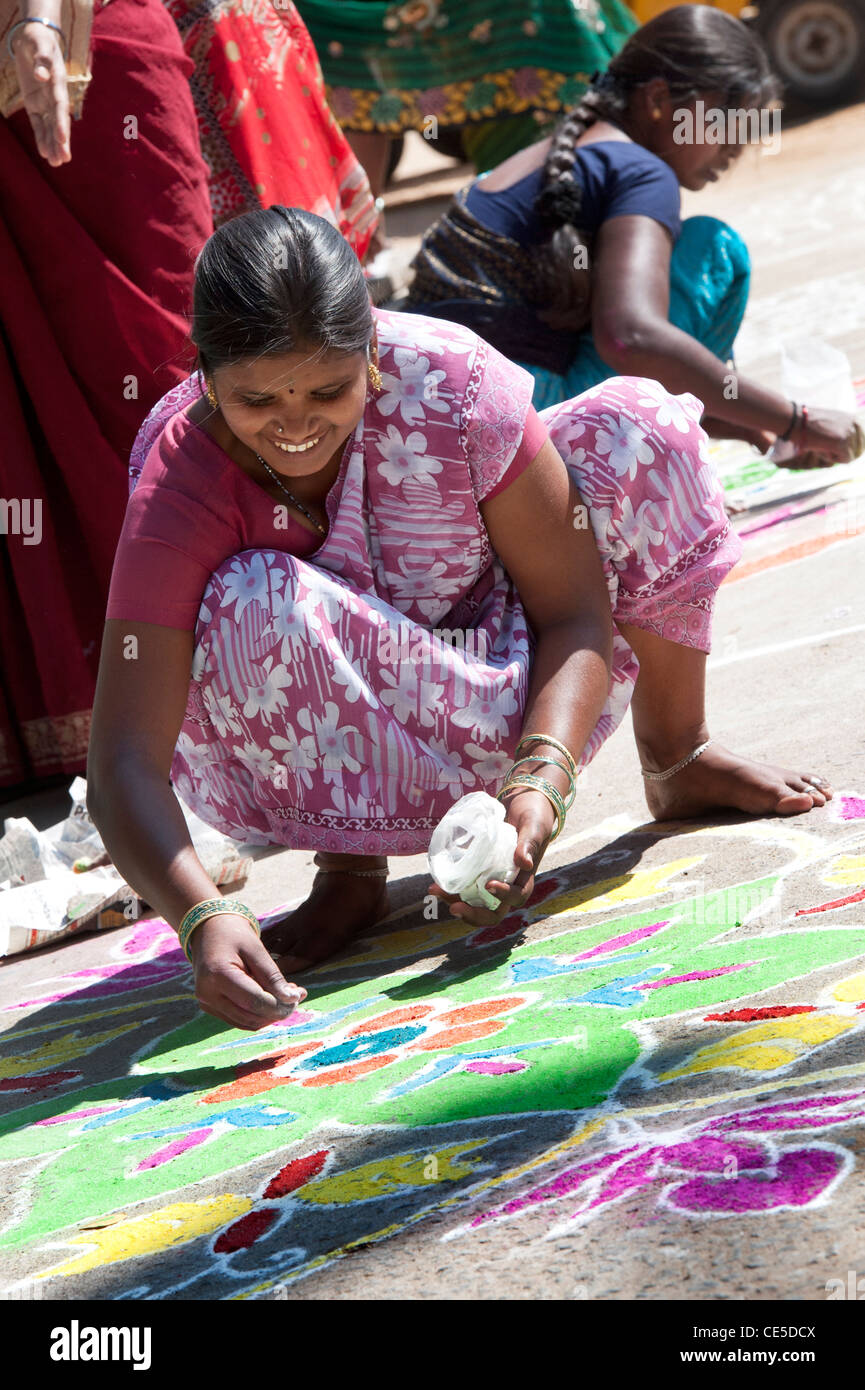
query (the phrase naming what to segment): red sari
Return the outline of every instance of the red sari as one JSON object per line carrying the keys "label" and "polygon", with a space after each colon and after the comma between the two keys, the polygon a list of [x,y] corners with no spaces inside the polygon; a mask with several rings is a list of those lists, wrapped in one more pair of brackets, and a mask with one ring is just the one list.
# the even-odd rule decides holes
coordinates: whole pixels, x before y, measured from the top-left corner
{"label": "red sari", "polygon": [[[41,502],[41,535],[0,535],[0,787],[83,769],[98,654],[112,561],[126,505],[128,455],[141,420],[154,403],[189,372],[186,317],[190,304],[194,258],[212,229],[207,183],[188,80],[191,71],[174,24],[159,0],[112,0],[94,15],[92,77],[81,120],[72,124],[72,162],[54,170],[37,154],[25,112],[0,123],[0,501]],[[0,533],[11,524],[9,506],[0,509]]]}
{"label": "red sari", "polygon": [[308,31],[291,0],[164,0],[196,69],[191,83],[199,124],[202,151],[209,167],[211,199],[216,226],[241,213],[276,204],[301,207],[333,222],[363,259],[378,217],[366,175],[327,104],[319,61]]}

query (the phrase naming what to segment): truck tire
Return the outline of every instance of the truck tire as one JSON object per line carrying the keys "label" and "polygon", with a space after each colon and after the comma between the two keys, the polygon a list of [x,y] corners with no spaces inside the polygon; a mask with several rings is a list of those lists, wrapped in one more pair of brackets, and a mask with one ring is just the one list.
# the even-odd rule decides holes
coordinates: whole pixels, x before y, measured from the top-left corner
{"label": "truck tire", "polygon": [[856,91],[865,69],[865,11],[862,0],[779,0],[777,4],[761,5],[756,26],[763,36],[774,68],[783,81],[787,95],[819,106],[841,102]]}

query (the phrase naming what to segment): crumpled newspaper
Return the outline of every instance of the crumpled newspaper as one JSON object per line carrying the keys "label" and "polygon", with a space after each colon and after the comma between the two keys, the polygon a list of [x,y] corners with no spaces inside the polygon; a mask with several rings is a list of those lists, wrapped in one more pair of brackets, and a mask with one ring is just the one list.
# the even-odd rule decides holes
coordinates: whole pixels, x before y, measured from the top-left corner
{"label": "crumpled newspaper", "polygon": [[485,793],[477,792],[463,797],[447,812],[433,832],[429,850],[429,867],[434,880],[445,892],[458,895],[466,904],[497,909],[501,903],[483,885],[491,879],[512,883],[518,871],[513,859],[517,844],[517,828],[505,822],[505,809],[502,803]]}
{"label": "crumpled newspaper", "polygon": [[[119,926],[138,919],[143,905],[135,892],[108,861],[102,840],[86,809],[86,781],[76,777],[69,790],[73,806],[66,820],[40,833],[27,818],[7,818],[0,842],[0,958],[55,942],[73,933]],[[234,841],[210,827],[180,801],[196,853],[205,871],[218,886],[241,885],[247,879],[253,860]]]}

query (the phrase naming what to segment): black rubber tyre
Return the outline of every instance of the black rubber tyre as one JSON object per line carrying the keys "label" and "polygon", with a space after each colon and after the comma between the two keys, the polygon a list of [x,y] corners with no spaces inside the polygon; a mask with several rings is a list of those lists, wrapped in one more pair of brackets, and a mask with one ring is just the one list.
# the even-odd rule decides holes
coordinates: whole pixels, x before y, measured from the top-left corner
{"label": "black rubber tyre", "polygon": [[761,5],[756,25],[765,41],[774,68],[784,82],[786,95],[817,105],[828,105],[841,102],[856,92],[865,70],[865,0],[779,0],[776,4]]}

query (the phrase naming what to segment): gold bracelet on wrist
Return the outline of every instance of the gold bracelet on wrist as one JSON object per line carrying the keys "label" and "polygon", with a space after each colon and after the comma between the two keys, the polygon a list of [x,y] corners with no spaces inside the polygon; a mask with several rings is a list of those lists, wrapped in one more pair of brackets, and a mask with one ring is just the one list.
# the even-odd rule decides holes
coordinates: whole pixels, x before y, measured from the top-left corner
{"label": "gold bracelet on wrist", "polygon": [[181,947],[188,960],[192,961],[189,946],[190,939],[196,928],[209,918],[220,915],[236,915],[244,917],[260,938],[261,932],[259,920],[250,908],[238,900],[227,898],[217,898],[201,901],[186,912],[178,928],[178,934]]}
{"label": "gold bracelet on wrist", "polygon": [[525,790],[532,790],[541,792],[548,800],[556,813],[557,825],[551,840],[556,839],[564,825],[566,817],[566,810],[563,797],[556,787],[545,779],[534,776],[531,774],[520,773],[509,778],[499,793],[497,799],[501,801],[507,795]]}

